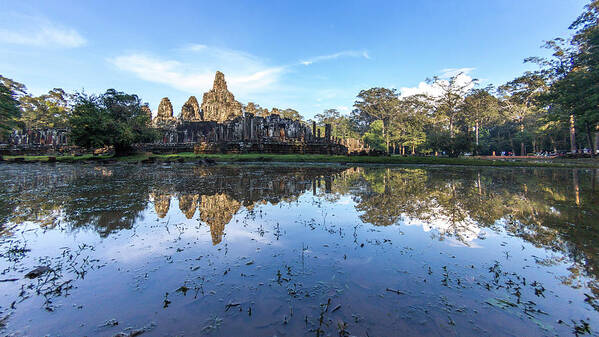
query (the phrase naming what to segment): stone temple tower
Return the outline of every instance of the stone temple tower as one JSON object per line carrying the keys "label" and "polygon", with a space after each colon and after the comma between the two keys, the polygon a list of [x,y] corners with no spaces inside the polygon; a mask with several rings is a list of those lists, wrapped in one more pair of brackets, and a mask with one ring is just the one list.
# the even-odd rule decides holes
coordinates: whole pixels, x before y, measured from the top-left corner
{"label": "stone temple tower", "polygon": [[158,107],[157,115],[153,121],[154,126],[161,128],[168,128],[172,127],[176,124],[176,120],[173,114],[173,109],[172,105],[170,101],[166,96],[161,101]]}
{"label": "stone temple tower", "polygon": [[189,121],[193,122],[202,121],[203,119],[200,108],[199,104],[195,96],[190,96],[186,103],[182,107],[179,119],[180,118],[183,121]]}
{"label": "stone temple tower", "polygon": [[217,70],[212,90],[204,93],[201,108],[203,115],[203,121],[215,121],[221,123],[242,115],[242,106],[240,102],[236,101],[233,94],[228,91],[226,82],[223,73]]}

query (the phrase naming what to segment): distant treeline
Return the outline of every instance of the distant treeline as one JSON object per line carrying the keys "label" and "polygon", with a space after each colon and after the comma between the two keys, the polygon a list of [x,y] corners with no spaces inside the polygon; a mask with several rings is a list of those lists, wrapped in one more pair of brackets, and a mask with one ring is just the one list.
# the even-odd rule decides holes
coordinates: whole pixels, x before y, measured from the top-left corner
{"label": "distant treeline", "polygon": [[477,81],[460,72],[446,78],[435,77],[427,80],[430,86],[430,93],[409,96],[401,95],[394,89],[376,88],[360,91],[350,115],[343,115],[334,109],[325,110],[322,114],[315,115],[318,121],[333,124],[333,136],[348,137],[361,137],[373,148],[382,150],[399,147],[401,152],[405,154],[444,152],[449,155],[458,155],[468,152],[486,154],[503,152],[524,155],[530,153],[590,150],[598,151],[599,132],[599,0],[594,0],[585,7],[585,11],[569,26],[573,36],[548,41],[544,46],[554,52],[550,58],[531,57],[524,61],[538,65],[538,71],[529,71],[509,82],[496,87],[492,86],[480,87]]}

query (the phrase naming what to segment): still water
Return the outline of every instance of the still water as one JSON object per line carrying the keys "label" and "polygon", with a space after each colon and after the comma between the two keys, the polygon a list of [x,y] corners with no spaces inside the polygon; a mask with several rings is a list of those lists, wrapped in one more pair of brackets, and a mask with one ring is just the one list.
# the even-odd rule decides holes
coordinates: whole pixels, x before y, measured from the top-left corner
{"label": "still water", "polygon": [[379,167],[252,165],[200,167],[193,164],[149,165],[73,165],[13,164],[0,166],[0,331],[1,335],[126,336],[204,335],[209,336],[386,336],[409,335],[436,336],[522,336],[599,334],[599,174],[593,170],[575,169],[425,167]]}

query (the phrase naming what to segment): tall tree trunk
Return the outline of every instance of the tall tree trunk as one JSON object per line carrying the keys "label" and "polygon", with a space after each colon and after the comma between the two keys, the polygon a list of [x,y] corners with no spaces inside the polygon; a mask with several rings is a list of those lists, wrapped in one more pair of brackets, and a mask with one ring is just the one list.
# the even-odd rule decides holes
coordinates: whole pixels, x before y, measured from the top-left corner
{"label": "tall tree trunk", "polygon": [[450,117],[449,122],[449,126],[450,138],[453,138],[453,119],[454,118]]}
{"label": "tall tree trunk", "polygon": [[557,152],[555,140],[554,140],[553,136],[549,136],[550,142],[553,149],[554,154],[555,153]]}
{"label": "tall tree trunk", "polygon": [[515,152],[513,141],[512,135],[510,133],[509,138],[509,139],[511,150],[512,153],[516,153]]}
{"label": "tall tree trunk", "polygon": [[576,145],[576,138],[575,123],[574,116],[572,113],[570,116],[570,148],[571,152],[576,152],[577,148]]}
{"label": "tall tree trunk", "polygon": [[[591,132],[590,123],[587,122],[589,121],[585,121],[586,135],[587,140],[589,148],[592,152],[593,146],[592,140],[591,137]],[[594,156],[594,152],[590,155]]]}
{"label": "tall tree trunk", "polygon": [[476,147],[475,151],[476,155],[478,155],[479,149],[479,121],[477,120],[475,124],[475,139]]}
{"label": "tall tree trunk", "polygon": [[414,155],[415,153],[415,145],[412,145],[412,149],[411,154]]}
{"label": "tall tree trunk", "polygon": [[[522,140],[520,144],[520,156],[524,156],[526,155],[526,151],[524,141]],[[524,137],[524,125],[522,121],[520,127],[521,136]]]}
{"label": "tall tree trunk", "polygon": [[387,126],[385,122],[385,120],[383,120],[383,128],[382,130],[386,145],[385,149],[385,153],[389,154],[389,140]]}
{"label": "tall tree trunk", "polygon": [[595,140],[593,150],[593,155],[596,155],[598,150],[599,150],[599,124],[597,124],[596,127],[594,137],[595,135]]}

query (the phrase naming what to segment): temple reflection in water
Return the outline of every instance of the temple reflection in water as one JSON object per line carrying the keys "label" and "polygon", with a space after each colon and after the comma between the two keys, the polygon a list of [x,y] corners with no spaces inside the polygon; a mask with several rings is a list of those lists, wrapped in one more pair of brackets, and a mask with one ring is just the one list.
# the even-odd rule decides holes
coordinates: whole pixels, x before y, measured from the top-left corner
{"label": "temple reflection in water", "polygon": [[[228,223],[242,210],[252,211],[259,205],[293,202],[306,193],[332,200],[346,195],[351,198],[362,222],[378,226],[419,226],[437,240],[449,239],[465,245],[482,236],[482,228],[500,229],[532,242],[537,246],[567,252],[587,270],[596,271],[598,248],[591,242],[598,239],[595,220],[599,214],[598,194],[595,189],[598,177],[596,170],[523,169],[519,168],[498,170],[475,168],[452,170],[436,168],[389,168],[329,166],[221,166],[209,168],[186,165],[179,167],[142,167],[130,165],[104,167],[57,166],[53,168],[39,166],[23,172],[20,179],[14,179],[1,187],[6,198],[0,213],[0,222],[38,221],[41,225],[50,227],[62,220],[71,230],[92,226],[102,237],[119,230],[132,228],[143,211],[150,206],[160,220],[174,211],[181,212],[186,219],[196,219],[210,228],[213,245],[221,242]],[[173,210],[174,199],[179,206]]]}
{"label": "temple reflection in water", "polygon": [[[197,185],[189,182],[185,183],[166,184],[154,186],[155,191],[149,193],[149,200],[153,203],[155,212],[158,218],[165,218],[170,209],[172,199],[177,198],[178,208],[187,219],[193,219],[195,214],[202,223],[209,226],[212,237],[213,245],[221,242],[225,227],[242,208],[252,210],[256,205],[271,204],[275,205],[281,202],[291,202],[307,191],[314,193],[331,193],[333,180],[346,174],[343,168],[324,168],[308,167],[291,169],[274,167],[263,168],[258,171],[248,171],[243,168],[228,167],[221,168],[217,171],[205,168],[194,168],[193,173],[196,178]],[[170,181],[166,177],[163,181]],[[161,180],[161,176],[156,179]]]}

